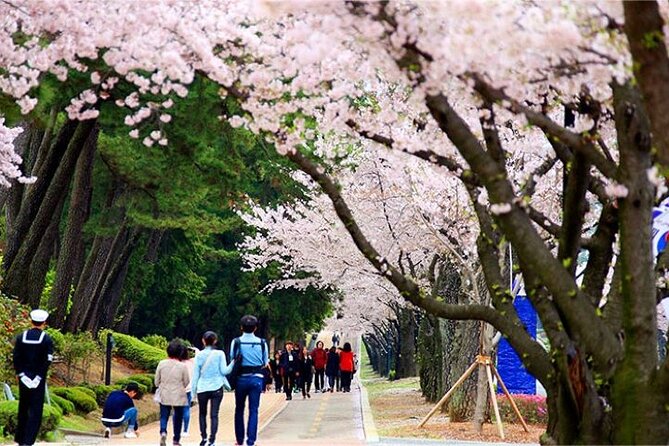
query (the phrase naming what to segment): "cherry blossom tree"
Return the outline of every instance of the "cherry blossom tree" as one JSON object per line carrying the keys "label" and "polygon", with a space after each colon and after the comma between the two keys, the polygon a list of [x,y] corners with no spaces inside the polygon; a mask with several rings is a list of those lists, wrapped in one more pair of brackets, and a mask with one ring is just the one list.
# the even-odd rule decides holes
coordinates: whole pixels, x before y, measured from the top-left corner
{"label": "cherry blossom tree", "polygon": [[[656,270],[651,252],[651,211],[669,161],[666,93],[669,68],[664,28],[668,6],[654,2],[560,4],[556,3],[475,2],[421,3],[408,2],[276,3],[205,1],[138,2],[122,0],[92,5],[88,2],[7,0],[0,4],[2,16],[0,39],[0,93],[14,97],[24,113],[36,105],[32,93],[46,75],[65,79],[71,71],[90,72],[90,85],[76,94],[68,110],[71,119],[96,119],[100,101],[112,101],[126,112],[130,138],[141,138],[146,146],[169,144],[160,127],[168,124],[171,102],[185,95],[196,71],[219,83],[221,96],[239,103],[240,113],[220,118],[265,136],[323,189],[360,253],[411,303],[443,318],[484,320],[497,328],[521,354],[525,365],[547,389],[550,412],[546,443],[667,443],[669,426],[666,422],[669,387],[669,362],[658,363],[655,332]],[[377,241],[366,236],[365,217],[354,214],[331,173],[332,163],[347,157],[347,140],[371,142],[443,168],[465,188],[478,225],[477,251],[492,304],[452,304],[425,294],[416,280],[380,252]],[[532,302],[552,344],[548,353],[525,332],[513,308],[511,291],[499,262],[504,242],[511,243]],[[576,280],[577,256],[585,251],[589,256],[581,285]],[[539,179],[557,169],[563,181],[552,189]],[[318,137],[342,141],[322,151],[316,145]],[[135,86],[132,92],[117,88],[120,79]]]}

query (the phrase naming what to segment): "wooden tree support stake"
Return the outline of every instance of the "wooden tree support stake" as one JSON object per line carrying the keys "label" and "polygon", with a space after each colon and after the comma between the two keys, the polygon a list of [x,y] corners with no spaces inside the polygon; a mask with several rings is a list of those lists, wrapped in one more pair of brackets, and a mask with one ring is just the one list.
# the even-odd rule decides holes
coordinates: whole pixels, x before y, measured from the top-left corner
{"label": "wooden tree support stake", "polygon": [[518,408],[495,367],[490,356],[481,355],[477,355],[476,359],[457,381],[437,403],[419,424],[418,427],[423,427],[428,420],[445,404],[453,393],[471,374],[478,367],[480,372],[482,372],[481,368],[484,368],[486,373],[492,400],[496,421],[501,439],[505,438],[497,401],[494,382],[492,374],[497,378],[515,413],[521,422],[525,431],[530,432]]}

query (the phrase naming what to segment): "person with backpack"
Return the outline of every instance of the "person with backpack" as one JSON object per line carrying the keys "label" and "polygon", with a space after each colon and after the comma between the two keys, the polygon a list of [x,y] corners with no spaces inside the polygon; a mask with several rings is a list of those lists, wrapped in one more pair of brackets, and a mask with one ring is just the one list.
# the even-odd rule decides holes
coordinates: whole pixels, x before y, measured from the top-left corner
{"label": "person with backpack", "polygon": [[[199,407],[199,424],[201,439],[200,446],[214,446],[218,427],[219,410],[223,397],[223,388],[231,388],[225,376],[230,374],[234,366],[234,359],[228,365],[224,352],[215,348],[218,338],[217,334],[212,331],[208,331],[203,334],[202,341],[204,349],[196,354],[191,386],[192,391],[196,393]],[[208,404],[210,412],[210,426],[211,430],[208,437],[207,432],[207,422]]]}
{"label": "person with backpack", "polygon": [[[244,315],[240,321],[242,335],[232,341],[230,348],[230,357],[241,364],[238,368],[235,385],[235,413],[234,418],[236,445],[242,445],[245,437],[247,446],[254,446],[257,437],[258,419],[258,412],[260,401],[260,395],[264,391],[266,383],[266,372],[269,366],[269,358],[267,345],[264,339],[258,337],[254,334],[258,327],[258,319],[252,315]],[[245,427],[244,414],[247,398],[249,406],[249,414],[248,423]]]}

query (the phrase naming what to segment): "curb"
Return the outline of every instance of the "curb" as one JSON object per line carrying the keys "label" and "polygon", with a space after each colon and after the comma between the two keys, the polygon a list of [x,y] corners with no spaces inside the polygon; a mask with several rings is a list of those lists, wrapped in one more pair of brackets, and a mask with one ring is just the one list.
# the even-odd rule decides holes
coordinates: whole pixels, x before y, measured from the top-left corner
{"label": "curb", "polygon": [[278,409],[269,417],[267,419],[263,424],[258,427],[258,433],[262,432],[277,416],[283,412],[287,406],[288,405],[286,401],[283,401],[280,405]]}

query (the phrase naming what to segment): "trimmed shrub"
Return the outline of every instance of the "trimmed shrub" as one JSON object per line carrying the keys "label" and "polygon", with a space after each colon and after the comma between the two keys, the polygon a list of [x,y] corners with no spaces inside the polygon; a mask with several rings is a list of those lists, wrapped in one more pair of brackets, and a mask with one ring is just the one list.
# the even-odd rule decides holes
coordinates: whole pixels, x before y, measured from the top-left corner
{"label": "trimmed shrub", "polygon": [[[527,423],[536,424],[547,424],[548,420],[548,412],[545,397],[536,395],[514,394],[512,397],[521,414]],[[497,395],[500,415],[505,422],[519,422],[515,413],[508,399],[505,395]]]}
{"label": "trimmed shrub", "polygon": [[76,389],[82,392],[83,392],[89,396],[94,399],[96,398],[96,394],[95,391],[85,386],[77,386],[73,387],[69,387],[72,389]]}
{"label": "trimmed shrub", "polygon": [[61,409],[63,414],[66,415],[71,414],[75,412],[75,408],[74,403],[60,396],[53,393],[54,392],[49,392],[49,396],[52,404],[56,405]]}
{"label": "trimmed shrub", "polygon": [[73,403],[77,412],[85,414],[89,413],[97,409],[98,405],[96,401],[95,396],[91,396],[90,392],[94,394],[89,388],[85,391],[81,388],[56,387],[51,389],[53,393]]}
{"label": "trimmed shrub", "polygon": [[152,392],[154,389],[154,374],[150,374],[135,374],[127,377],[128,380],[132,380],[136,382],[141,385],[144,385],[147,389],[147,391]]}
{"label": "trimmed shrub", "polygon": [[115,390],[120,389],[121,386],[117,385],[106,385],[102,384],[98,385],[92,384],[82,384],[82,386],[87,388],[91,390],[95,393],[95,399],[99,406],[103,406],[105,401],[106,401],[107,397],[111,392]]}
{"label": "trimmed shrub", "polygon": [[[0,426],[4,426],[4,433],[9,436],[14,435],[16,431],[18,422],[18,401],[5,401],[0,403]],[[41,439],[49,432],[55,430],[62,420],[62,410],[56,405],[51,406],[44,404],[42,421],[38,435]]]}
{"label": "trimmed shrub", "polygon": [[[112,332],[115,343],[115,351],[117,355],[129,361],[135,366],[148,371],[154,371],[161,360],[167,358],[166,351],[150,345],[134,337],[120,333]],[[100,339],[105,341],[108,331],[104,330],[100,332]]]}
{"label": "trimmed shrub", "polygon": [[163,336],[159,335],[148,335],[141,338],[143,342],[152,346],[158,348],[165,351],[169,343],[168,339]]}
{"label": "trimmed shrub", "polygon": [[135,380],[128,378],[124,378],[119,380],[115,383],[117,386],[124,387],[128,384],[132,382],[136,384],[137,384],[140,393],[141,395],[151,392],[149,391],[153,389],[148,387],[144,384]]}

